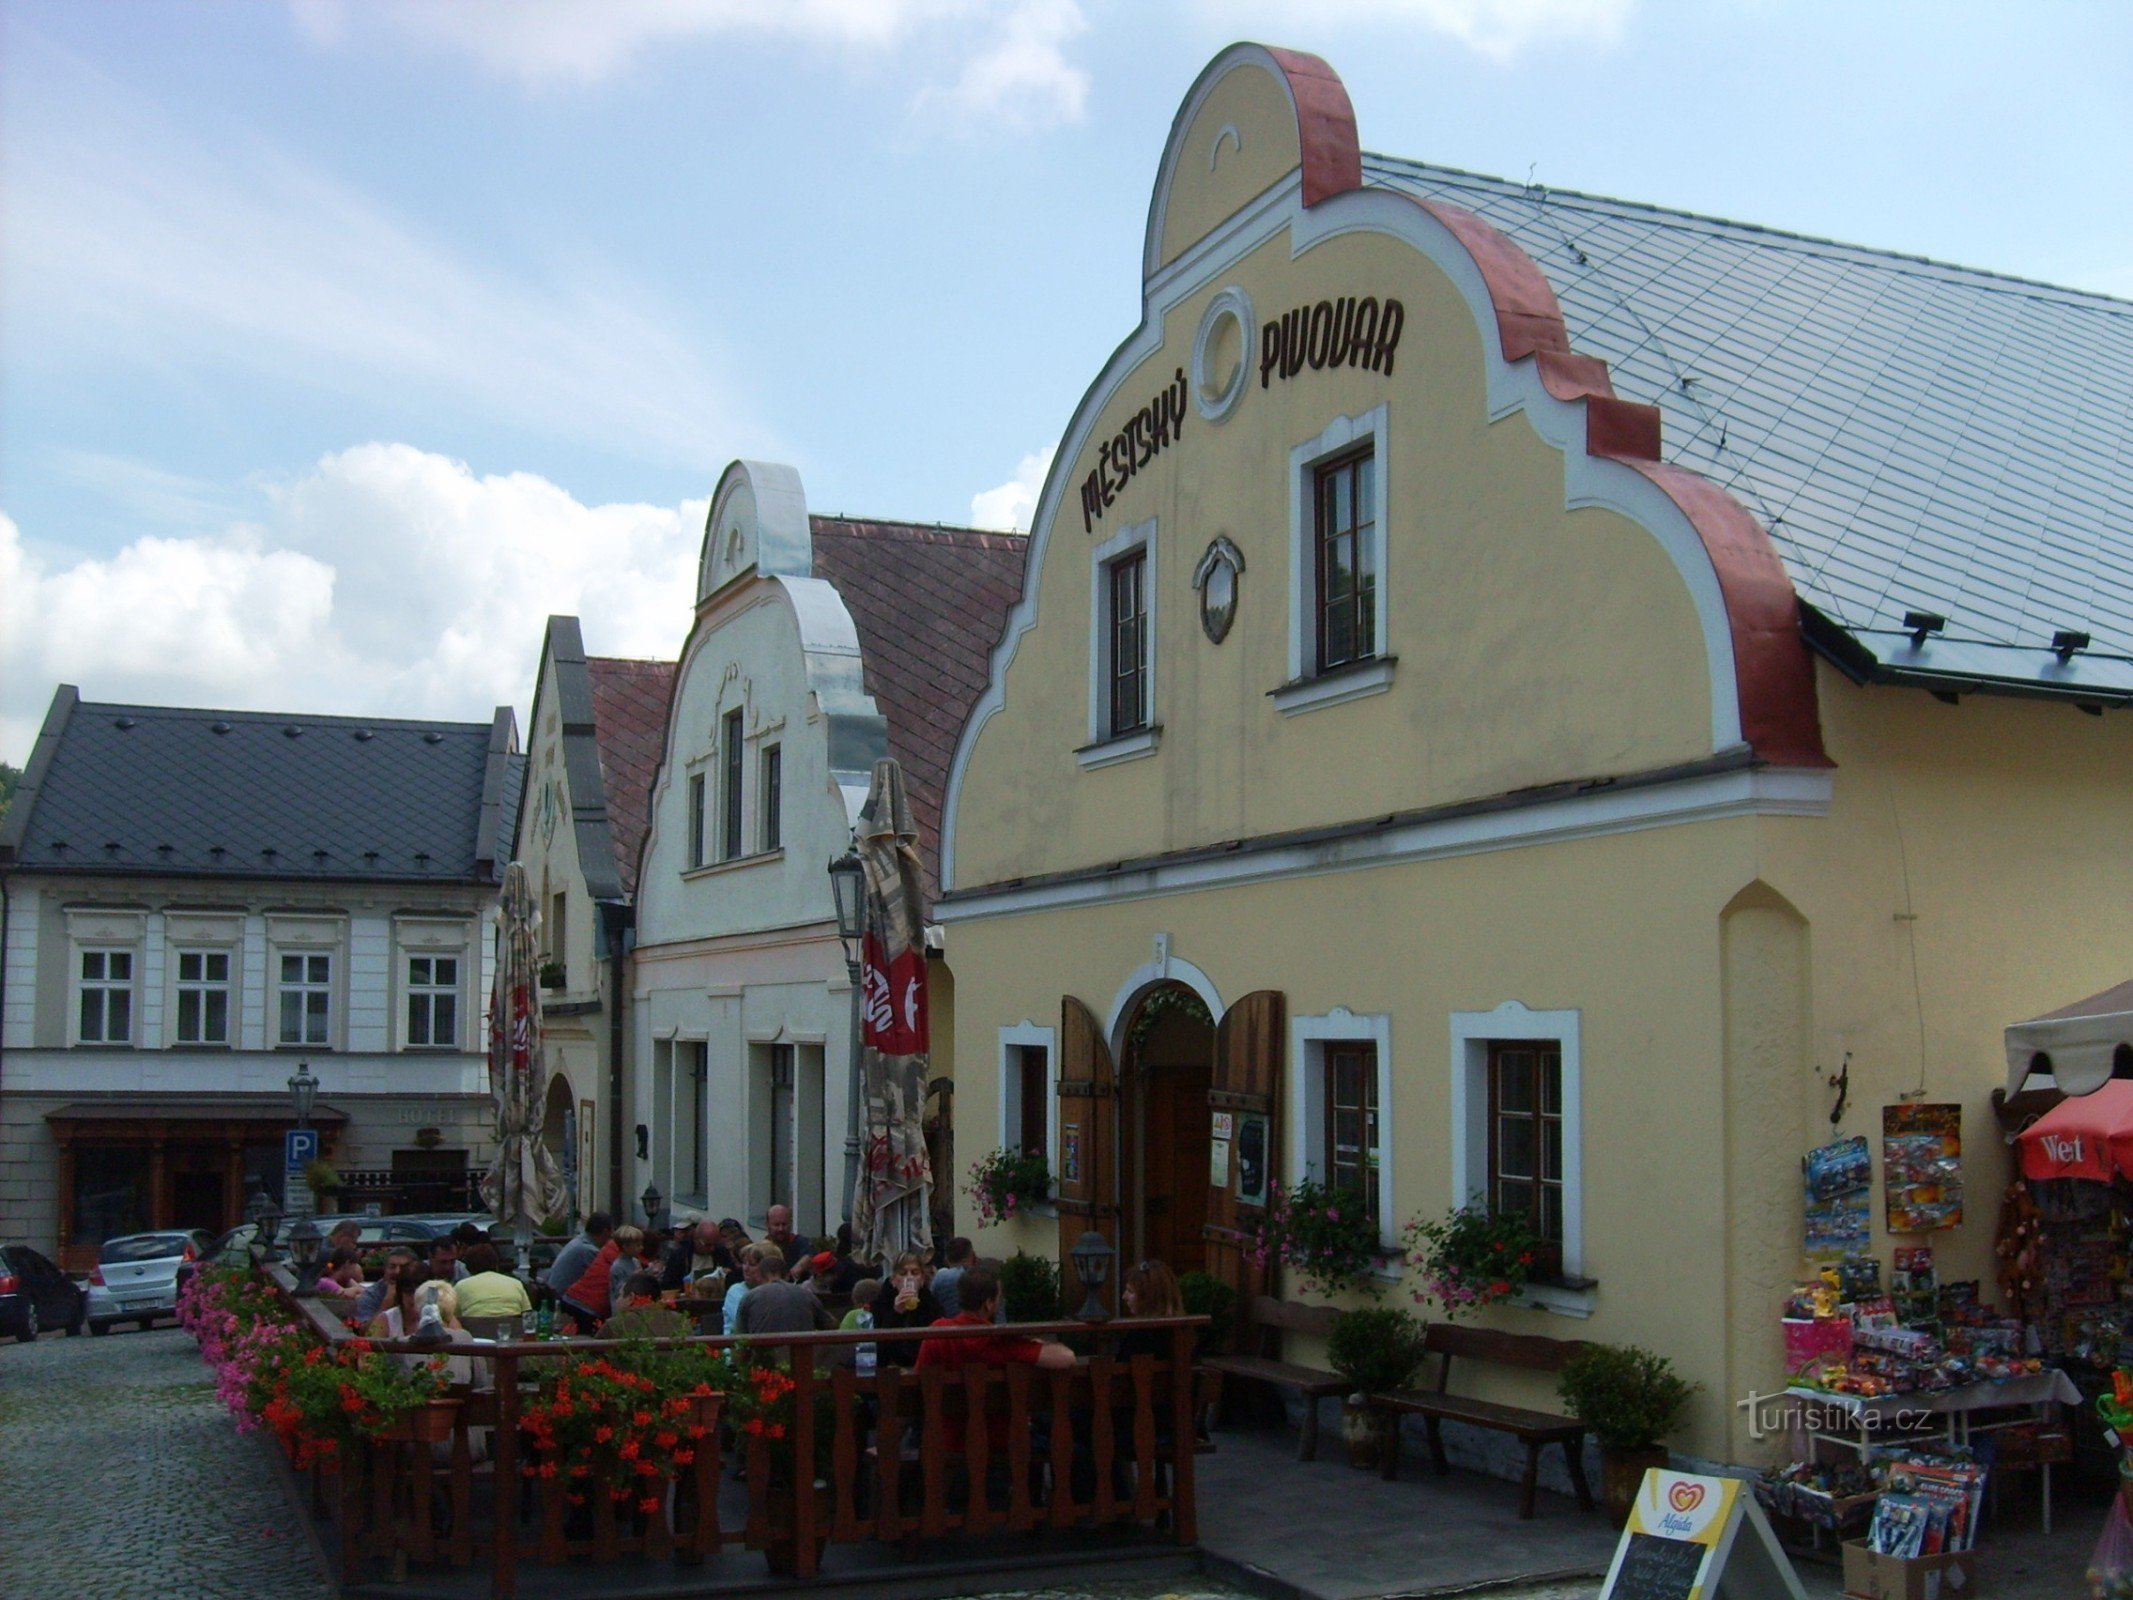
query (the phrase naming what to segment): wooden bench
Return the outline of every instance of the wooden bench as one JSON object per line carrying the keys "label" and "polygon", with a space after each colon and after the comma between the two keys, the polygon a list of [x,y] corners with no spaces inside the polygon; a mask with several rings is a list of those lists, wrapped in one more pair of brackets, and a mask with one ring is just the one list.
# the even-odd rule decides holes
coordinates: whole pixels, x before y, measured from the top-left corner
{"label": "wooden bench", "polygon": [[[1540,1454],[1547,1445],[1561,1444],[1581,1511],[1594,1509],[1582,1461],[1586,1424],[1561,1415],[1449,1394],[1453,1358],[1545,1372],[1558,1372],[1583,1346],[1578,1342],[1437,1324],[1426,1329],[1427,1349],[1441,1360],[1435,1391],[1405,1391],[1371,1397],[1375,1403],[1396,1414],[1411,1413],[1423,1416],[1434,1466],[1440,1475],[1450,1470],[1440,1434],[1444,1419],[1516,1436],[1527,1448],[1520,1506],[1520,1518],[1534,1518]],[[1396,1478],[1398,1467],[1398,1430],[1389,1429],[1380,1467],[1384,1479]]]}
{"label": "wooden bench", "polygon": [[1305,1403],[1297,1458],[1305,1462],[1315,1459],[1319,1430],[1317,1401],[1326,1396],[1345,1396],[1351,1385],[1331,1372],[1299,1365],[1282,1358],[1281,1339],[1284,1332],[1328,1337],[1339,1314],[1330,1308],[1300,1305],[1256,1295],[1249,1303],[1246,1320],[1247,1343],[1256,1353],[1211,1355],[1200,1362],[1203,1369],[1226,1377],[1263,1383],[1278,1390],[1299,1393]]}

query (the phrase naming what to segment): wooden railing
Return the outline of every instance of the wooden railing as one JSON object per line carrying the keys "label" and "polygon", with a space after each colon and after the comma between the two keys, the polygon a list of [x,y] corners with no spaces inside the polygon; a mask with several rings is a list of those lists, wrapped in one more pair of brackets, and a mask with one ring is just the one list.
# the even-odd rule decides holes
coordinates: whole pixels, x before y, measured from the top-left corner
{"label": "wooden railing", "polygon": [[[512,1600],[520,1565],[636,1557],[697,1565],[731,1550],[762,1552],[775,1572],[814,1577],[825,1544],[876,1541],[911,1551],[918,1542],[1045,1529],[1166,1527],[1176,1545],[1196,1544],[1194,1343],[1204,1317],[980,1327],[654,1340],[655,1347],[747,1345],[753,1353],[778,1352],[792,1375],[792,1440],[818,1442],[815,1472],[778,1470],[763,1436],[742,1436],[747,1508],[738,1521],[721,1514],[722,1471],[729,1459],[714,1428],[673,1480],[660,1479],[619,1507],[608,1492],[574,1493],[566,1475],[526,1476],[540,1458],[519,1422],[542,1364],[616,1351],[599,1339],[436,1346],[373,1341],[384,1352],[465,1357],[494,1366],[494,1386],[460,1389],[448,1445],[385,1440],[309,1469],[313,1514],[334,1522],[342,1581],[353,1584],[378,1563],[400,1576],[409,1565],[489,1566],[493,1600]],[[990,1338],[1000,1333],[1071,1338],[1095,1351],[1069,1368],[912,1366],[920,1339]],[[1164,1332],[1168,1354],[1120,1360],[1104,1352],[1130,1328]],[[293,1302],[329,1342],[353,1337],[327,1303],[297,1298]],[[823,1364],[859,1342],[874,1342],[884,1362],[875,1375]]]}

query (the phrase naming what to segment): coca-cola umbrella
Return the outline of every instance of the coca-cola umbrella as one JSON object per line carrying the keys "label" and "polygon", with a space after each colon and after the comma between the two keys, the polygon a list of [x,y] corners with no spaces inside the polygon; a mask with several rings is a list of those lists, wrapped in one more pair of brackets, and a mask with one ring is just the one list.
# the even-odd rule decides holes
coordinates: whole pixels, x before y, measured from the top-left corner
{"label": "coca-cola umbrella", "polygon": [[482,1200],[499,1223],[510,1226],[522,1246],[537,1226],[562,1215],[564,1188],[560,1167],[542,1139],[547,1085],[538,990],[537,910],[522,866],[514,861],[507,868],[497,910],[499,933],[498,957],[490,1006],[488,1064],[496,1115],[498,1153],[481,1183]]}
{"label": "coca-cola umbrella", "polygon": [[857,850],[865,875],[865,927],[861,968],[861,1152],[852,1202],[853,1239],[861,1259],[888,1262],[905,1250],[927,1250],[932,1178],[924,1125],[929,1043],[924,935],[926,906],[917,829],[898,762],[886,758],[875,764],[870,790],[856,826]]}

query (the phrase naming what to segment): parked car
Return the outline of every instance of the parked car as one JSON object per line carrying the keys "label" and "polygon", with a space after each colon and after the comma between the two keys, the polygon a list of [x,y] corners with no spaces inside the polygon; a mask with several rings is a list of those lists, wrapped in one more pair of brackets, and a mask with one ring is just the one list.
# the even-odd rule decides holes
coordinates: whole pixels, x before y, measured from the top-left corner
{"label": "parked car", "polygon": [[85,1296],[83,1290],[49,1260],[37,1252],[19,1244],[0,1244],[0,1335],[11,1334],[24,1342],[33,1342],[44,1328],[63,1328],[71,1335],[79,1334],[85,1318]]}
{"label": "parked car", "polygon": [[205,1230],[164,1230],[106,1239],[100,1249],[98,1264],[90,1271],[86,1315],[91,1333],[102,1337],[119,1321],[134,1320],[145,1332],[158,1318],[176,1315],[179,1267],[197,1261],[215,1242]]}

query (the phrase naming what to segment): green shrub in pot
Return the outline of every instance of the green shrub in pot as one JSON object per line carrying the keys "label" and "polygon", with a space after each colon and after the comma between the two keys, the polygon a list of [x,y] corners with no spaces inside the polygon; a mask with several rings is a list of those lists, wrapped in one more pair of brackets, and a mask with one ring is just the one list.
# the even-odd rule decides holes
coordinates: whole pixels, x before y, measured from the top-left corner
{"label": "green shrub in pot", "polygon": [[1206,1315],[1210,1322],[1200,1335],[1198,1347],[1201,1354],[1226,1351],[1230,1348],[1234,1325],[1235,1290],[1228,1282],[1210,1273],[1196,1271],[1183,1274],[1178,1280],[1181,1298],[1186,1315]]}
{"label": "green shrub in pot", "polygon": [[1412,1313],[1395,1307],[1368,1307],[1341,1312],[1328,1340],[1327,1361],[1330,1368],[1350,1385],[1352,1393],[1383,1394],[1409,1386],[1426,1353],[1424,1322]]}
{"label": "green shrub in pot", "polygon": [[1669,1464],[1664,1440],[1678,1428],[1685,1406],[1700,1386],[1679,1376],[1669,1359],[1635,1346],[1588,1343],[1564,1365],[1558,1391],[1567,1408],[1587,1425],[1601,1449],[1600,1499],[1618,1523],[1626,1517],[1646,1470]]}

